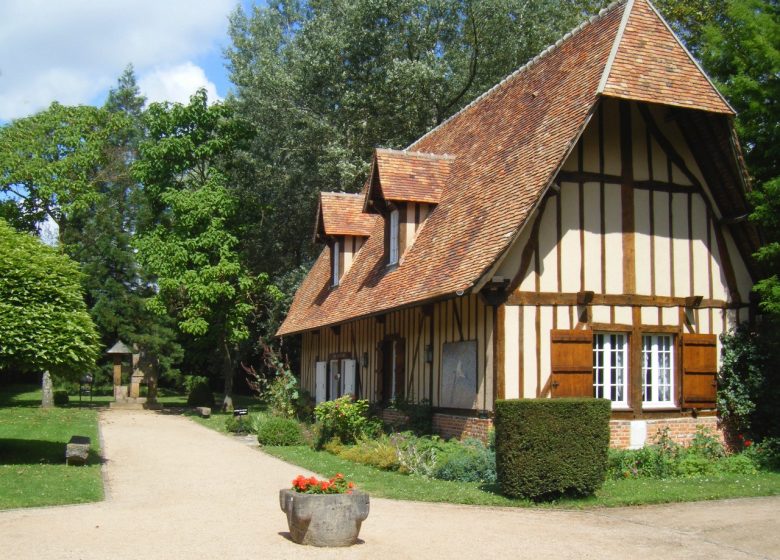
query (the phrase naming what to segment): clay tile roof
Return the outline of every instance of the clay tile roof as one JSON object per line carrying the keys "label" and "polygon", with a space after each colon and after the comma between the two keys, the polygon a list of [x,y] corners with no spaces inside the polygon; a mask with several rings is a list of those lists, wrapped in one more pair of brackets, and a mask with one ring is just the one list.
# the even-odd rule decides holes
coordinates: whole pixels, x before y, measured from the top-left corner
{"label": "clay tile roof", "polygon": [[315,234],[320,233],[327,235],[347,235],[368,237],[377,217],[363,212],[363,204],[365,195],[361,194],[338,193],[332,192],[321,192]]}
{"label": "clay tile roof", "polygon": [[[602,90],[605,94],[675,104],[708,111],[725,112],[728,108],[709,83],[646,0],[626,0],[611,5],[408,147],[406,152],[377,150],[367,196],[371,195],[377,173],[382,196],[409,196],[439,190],[438,202],[395,270],[385,267],[383,219],[376,219],[372,232],[337,291],[330,288],[329,252],[324,250],[296,294],[288,315],[276,335],[306,331],[466,292],[475,287],[517,237],[596,109]],[[440,171],[430,171],[440,165],[448,168],[447,180],[439,181]],[[411,153],[452,155],[445,158]],[[664,57],[648,55],[662,49]],[[701,104],[690,105],[700,95]],[[685,95],[674,95],[679,86]]]}
{"label": "clay tile roof", "polygon": [[374,166],[382,195],[386,200],[403,201],[408,201],[437,204],[440,200],[450,174],[454,158],[451,156],[385,149],[376,149],[374,159]]}
{"label": "clay tile roof", "polygon": [[656,10],[647,0],[631,0],[626,10],[623,22],[613,49],[612,61],[608,62],[601,88],[604,94],[609,96],[689,108],[694,108],[717,113],[734,114],[733,110],[717,90]]}

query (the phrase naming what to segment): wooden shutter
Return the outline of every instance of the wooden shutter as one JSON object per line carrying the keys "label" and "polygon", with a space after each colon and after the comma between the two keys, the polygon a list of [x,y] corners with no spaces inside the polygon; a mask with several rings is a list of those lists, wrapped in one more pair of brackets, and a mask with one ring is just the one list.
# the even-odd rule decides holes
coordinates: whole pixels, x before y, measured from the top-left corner
{"label": "wooden shutter", "polygon": [[405,339],[398,339],[395,344],[396,358],[395,394],[396,398],[404,399],[406,397],[405,392]]}
{"label": "wooden shutter", "polygon": [[323,361],[315,362],[315,400],[317,404],[326,401],[327,368],[327,363]]}
{"label": "wooden shutter", "polygon": [[343,394],[350,394],[356,397],[356,361],[352,359],[346,359],[342,361],[343,392]]}
{"label": "wooden shutter", "polygon": [[714,408],[716,404],[717,378],[717,336],[705,334],[682,334],[682,406],[686,408]]}
{"label": "wooden shutter", "polygon": [[593,341],[592,330],[551,330],[551,397],[586,397],[593,396]]}

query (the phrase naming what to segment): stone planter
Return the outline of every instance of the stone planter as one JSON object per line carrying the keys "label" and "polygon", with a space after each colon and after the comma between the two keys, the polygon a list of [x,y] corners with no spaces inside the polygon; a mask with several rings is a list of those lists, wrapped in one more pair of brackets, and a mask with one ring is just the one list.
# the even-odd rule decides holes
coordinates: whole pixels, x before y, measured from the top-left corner
{"label": "stone planter", "polygon": [[281,509],[286,513],[291,537],[295,543],[323,547],[334,547],[349,546],[356,543],[362,522],[367,518],[369,511],[369,495],[356,490],[351,494],[309,494],[299,493],[289,489],[282,489],[279,495]]}

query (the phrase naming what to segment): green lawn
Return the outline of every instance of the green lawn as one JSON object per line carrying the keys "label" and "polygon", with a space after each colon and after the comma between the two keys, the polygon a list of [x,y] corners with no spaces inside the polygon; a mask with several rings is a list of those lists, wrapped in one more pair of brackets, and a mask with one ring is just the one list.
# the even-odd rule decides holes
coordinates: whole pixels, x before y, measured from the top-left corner
{"label": "green lawn", "polygon": [[593,497],[582,499],[565,499],[549,504],[534,504],[530,501],[509,499],[499,494],[497,488],[480,484],[432,480],[400,474],[396,472],[382,471],[346,460],[326,452],[317,452],[307,447],[266,447],[262,450],[269,454],[327,477],[340,472],[373,496],[396,499],[492,506],[549,507],[579,508],[588,507],[611,507],[685,501],[694,501],[772,495],[780,495],[780,473],[761,473],[749,476],[737,475],[725,475],[717,477],[663,480],[643,479],[609,480]]}
{"label": "green lawn", "polygon": [[[103,499],[103,486],[100,462],[97,411],[90,408],[69,407],[48,409],[40,409],[40,391],[29,387],[2,387],[0,391],[0,509],[92,502]],[[64,464],[65,445],[72,435],[85,435],[92,439],[92,451],[87,465],[83,467],[68,466]]]}

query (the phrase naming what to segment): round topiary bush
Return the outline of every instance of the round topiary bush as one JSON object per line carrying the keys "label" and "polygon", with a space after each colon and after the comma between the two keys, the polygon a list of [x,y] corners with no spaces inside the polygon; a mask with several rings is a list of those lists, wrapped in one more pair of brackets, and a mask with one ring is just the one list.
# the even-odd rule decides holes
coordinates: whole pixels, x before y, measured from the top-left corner
{"label": "round topiary bush", "polygon": [[61,406],[65,405],[69,403],[69,397],[67,391],[63,390],[57,390],[53,392],[53,401],[56,406]]}
{"label": "round topiary bush", "polygon": [[270,416],[265,419],[257,422],[256,426],[258,442],[262,445],[289,446],[298,445],[302,445],[304,442],[303,434],[299,422],[295,420],[273,416]]}
{"label": "round topiary bush", "polygon": [[210,387],[206,381],[199,381],[193,384],[188,395],[187,404],[192,407],[206,406],[207,407],[214,408],[214,398]]}

